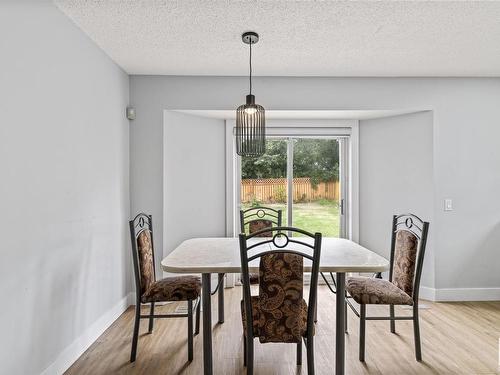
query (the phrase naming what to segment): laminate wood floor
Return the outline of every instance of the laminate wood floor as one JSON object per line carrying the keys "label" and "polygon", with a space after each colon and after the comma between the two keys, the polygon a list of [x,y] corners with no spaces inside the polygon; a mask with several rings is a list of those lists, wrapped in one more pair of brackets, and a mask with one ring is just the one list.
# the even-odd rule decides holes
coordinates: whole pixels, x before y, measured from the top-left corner
{"label": "laminate wood floor", "polygon": [[[346,336],[346,374],[499,374],[500,302],[436,303],[421,301],[427,308],[420,309],[423,362],[415,362],[412,322],[408,321],[396,321],[397,334],[390,334],[388,321],[368,321],[366,331],[366,363],[358,362],[358,341],[359,319],[349,310],[349,332]],[[195,357],[192,363],[187,363],[187,322],[186,318],[174,319],[156,319],[153,334],[147,334],[147,320],[142,320],[136,363],[130,364],[129,360],[134,313],[132,306],[116,320],[67,371],[67,375],[80,374],[203,374],[202,343],[202,334],[195,337]],[[213,354],[215,374],[244,374],[240,309],[241,287],[225,289],[225,324],[217,325],[217,297],[213,296]],[[316,374],[334,374],[335,347],[335,298],[325,286],[319,286],[318,320],[315,343]],[[307,374],[304,346],[302,368],[295,365],[295,344],[261,344],[255,339],[255,374]],[[388,315],[388,307],[368,306],[368,315]],[[170,304],[156,308],[158,313],[174,310],[178,304]],[[411,314],[411,310],[396,306],[396,314]]]}

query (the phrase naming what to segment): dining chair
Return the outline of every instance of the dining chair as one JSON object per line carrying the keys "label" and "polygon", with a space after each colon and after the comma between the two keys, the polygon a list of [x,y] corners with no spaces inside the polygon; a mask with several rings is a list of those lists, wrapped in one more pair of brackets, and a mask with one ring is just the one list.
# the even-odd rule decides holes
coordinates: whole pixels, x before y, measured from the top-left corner
{"label": "dining chair", "polygon": [[[314,318],[317,296],[317,288],[322,237],[320,233],[313,234],[297,228],[287,227],[274,227],[263,229],[248,235],[239,234],[240,252],[244,294],[241,304],[244,342],[244,363],[247,367],[247,374],[253,374],[254,354],[253,340],[258,336],[260,343],[295,343],[297,347],[297,365],[301,365],[302,359],[302,341],[306,344],[308,374],[314,374]],[[251,295],[249,263],[259,258],[259,295]],[[304,258],[311,263],[311,275],[308,304],[303,297]],[[266,238],[258,239],[263,233],[267,233]],[[293,234],[299,234],[306,237],[292,237]]]}
{"label": "dining chair", "polygon": [[[248,225],[248,233],[251,234],[265,228],[282,225],[282,210],[278,210],[268,207],[258,206],[260,207],[252,207],[246,210],[240,210],[240,233],[247,233],[246,228]],[[258,284],[259,273],[250,273],[249,281],[253,285]],[[259,237],[267,237],[271,234],[268,232],[263,232]],[[243,277],[239,278],[243,281]]]}
{"label": "dining chair", "polygon": [[[193,356],[193,310],[196,310],[196,320],[195,335],[199,333],[200,319],[200,308],[201,282],[199,277],[190,275],[164,278],[156,281],[153,239],[153,229],[152,216],[140,212],[133,220],[129,221],[131,240],[136,292],[135,317],[130,362],[134,362],[136,357],[140,319],[149,319],[148,333],[152,333],[155,318],[175,318],[188,317],[188,360],[192,362]],[[154,314],[155,303],[171,301],[187,301],[187,314],[182,313]],[[150,303],[150,314],[146,315],[141,315],[141,305]]]}
{"label": "dining chair", "polygon": [[[429,224],[412,214],[393,215],[389,279],[383,280],[380,274],[376,277],[349,277],[346,282],[346,289],[350,295],[360,306],[359,313],[350,302],[346,299],[354,313],[360,318],[359,351],[359,361],[365,361],[365,326],[367,320],[390,320],[390,332],[395,333],[395,320],[412,320],[414,329],[415,355],[417,361],[422,361],[418,308],[418,299],[420,282],[426,246]],[[366,306],[370,304],[376,304],[389,305],[389,317],[366,317]],[[412,306],[413,316],[395,316],[394,305],[405,305]]]}

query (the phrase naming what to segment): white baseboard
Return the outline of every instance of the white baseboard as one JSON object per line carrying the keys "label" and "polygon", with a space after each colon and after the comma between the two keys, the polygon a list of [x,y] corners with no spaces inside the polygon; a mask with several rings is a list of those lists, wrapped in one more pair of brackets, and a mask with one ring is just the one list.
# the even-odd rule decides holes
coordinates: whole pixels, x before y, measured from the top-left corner
{"label": "white baseboard", "polygon": [[419,299],[422,299],[432,301],[436,301],[436,289],[428,287],[424,287],[422,285],[419,289]]}
{"label": "white baseboard", "polygon": [[95,322],[89,327],[71,344],[60,353],[55,361],[42,372],[42,375],[58,375],[64,373],[88,348],[91,344],[95,342],[100,335],[128,308],[134,300],[135,295],[134,293],[130,293],[123,298],[113,307],[105,313]]}
{"label": "white baseboard", "polygon": [[452,288],[448,289],[442,288],[444,289],[436,289],[436,300],[439,301],[495,301],[500,300],[500,288]]}
{"label": "white baseboard", "polygon": [[421,287],[419,298],[434,301],[448,302],[455,301],[496,301],[500,300],[500,288],[445,288],[437,289],[426,287]]}

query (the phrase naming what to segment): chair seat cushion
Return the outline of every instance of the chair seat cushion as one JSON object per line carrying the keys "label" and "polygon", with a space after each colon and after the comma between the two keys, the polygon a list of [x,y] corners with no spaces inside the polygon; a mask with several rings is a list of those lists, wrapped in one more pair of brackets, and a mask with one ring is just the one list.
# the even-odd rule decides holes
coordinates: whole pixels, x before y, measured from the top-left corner
{"label": "chair seat cushion", "polygon": [[[258,296],[252,296],[251,299],[252,310],[253,320],[253,331],[254,337],[258,337],[259,335],[259,315],[258,308],[259,300]],[[243,300],[241,300],[241,305],[240,303],[241,309],[242,320],[244,335],[246,336],[247,332],[246,319],[246,313]]]}
{"label": "chair seat cushion", "polygon": [[168,277],[158,281],[153,282],[152,284],[141,297],[141,301],[144,303],[167,301],[179,301],[194,300],[200,296],[201,288],[201,284],[200,277],[191,275],[189,276],[184,276]]}
{"label": "chair seat cushion", "polygon": [[[257,219],[249,222],[249,233],[252,234],[258,231],[268,228],[272,228],[273,224],[274,223],[270,220],[262,219]],[[274,233],[270,232],[265,232],[255,236],[258,237],[272,237]]]}
{"label": "chair seat cushion", "polygon": [[[260,315],[259,296],[252,296],[251,298],[253,321],[253,337],[259,337],[259,342],[277,342],[281,343],[285,342],[300,342],[301,338],[307,334],[307,302],[303,299],[299,302],[298,311],[298,315],[295,307],[290,306],[290,315],[283,314],[283,310],[275,310],[276,318],[279,318],[280,323],[276,325],[276,319],[266,321],[264,313]],[[246,324],[246,315],[243,301],[241,301],[241,307],[243,328],[245,336],[247,331]]]}
{"label": "chair seat cushion", "polygon": [[413,301],[411,297],[402,290],[389,281],[377,278],[359,277],[352,277],[347,279],[346,284],[346,289],[355,301],[360,304],[381,304],[404,305],[413,305]]}

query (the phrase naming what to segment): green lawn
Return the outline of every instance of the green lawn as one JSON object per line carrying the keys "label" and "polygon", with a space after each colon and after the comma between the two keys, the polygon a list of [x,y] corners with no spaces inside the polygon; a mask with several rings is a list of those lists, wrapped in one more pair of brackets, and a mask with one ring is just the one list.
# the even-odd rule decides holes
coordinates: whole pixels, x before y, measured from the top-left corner
{"label": "green lawn", "polygon": [[[313,233],[315,232],[319,232],[326,237],[339,237],[339,223],[340,225],[338,201],[323,200],[307,203],[293,203],[293,226]],[[283,210],[283,226],[287,225],[287,210],[285,204],[262,204],[262,206]],[[250,204],[242,204],[244,209],[249,208]]]}

